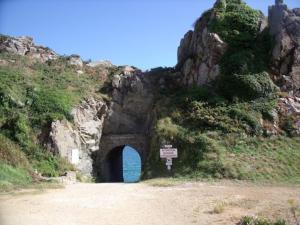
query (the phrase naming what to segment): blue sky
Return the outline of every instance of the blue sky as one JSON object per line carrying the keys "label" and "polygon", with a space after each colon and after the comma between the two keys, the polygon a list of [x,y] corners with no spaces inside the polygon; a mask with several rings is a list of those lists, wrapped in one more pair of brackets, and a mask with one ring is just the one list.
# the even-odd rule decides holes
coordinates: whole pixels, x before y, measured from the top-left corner
{"label": "blue sky", "polygon": [[[159,66],[174,66],[176,62],[177,48],[182,37],[192,26],[195,20],[200,16],[203,11],[212,7],[215,1],[211,0],[0,0],[0,33],[15,36],[25,35],[32,36],[36,43],[50,47],[58,53],[63,55],[78,54],[85,60],[89,59],[96,60],[107,59],[118,65],[133,65],[143,69],[147,69]],[[259,9],[266,14],[268,7],[276,0],[247,0],[246,2],[255,9]],[[300,7],[300,0],[284,0],[290,8]]]}

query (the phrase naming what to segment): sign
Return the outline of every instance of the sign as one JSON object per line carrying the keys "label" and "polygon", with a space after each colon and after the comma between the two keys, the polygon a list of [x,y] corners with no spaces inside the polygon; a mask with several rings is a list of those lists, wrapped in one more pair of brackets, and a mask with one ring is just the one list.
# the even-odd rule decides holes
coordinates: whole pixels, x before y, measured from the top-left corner
{"label": "sign", "polygon": [[166,166],[171,166],[172,164],[172,158],[167,158],[166,161]]}
{"label": "sign", "polygon": [[172,148],[172,145],[165,145],[164,147],[160,149],[160,157],[163,158],[177,158],[178,156],[177,148]]}
{"label": "sign", "polygon": [[178,153],[177,148],[173,148],[173,146],[171,145],[164,145],[160,150],[160,158],[165,158],[166,160],[166,164],[167,168],[170,172],[171,169],[172,163],[172,158],[176,158],[178,157]]}
{"label": "sign", "polygon": [[72,149],[71,154],[71,163],[76,165],[77,164],[79,163],[79,150],[77,149]]}

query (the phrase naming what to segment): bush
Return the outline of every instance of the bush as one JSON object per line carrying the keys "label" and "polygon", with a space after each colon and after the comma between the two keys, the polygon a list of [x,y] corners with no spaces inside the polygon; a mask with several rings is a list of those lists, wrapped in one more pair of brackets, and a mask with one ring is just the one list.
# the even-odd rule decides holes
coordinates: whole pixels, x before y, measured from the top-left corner
{"label": "bush", "polygon": [[297,120],[297,118],[295,116],[291,115],[281,119],[280,124],[282,128],[286,133],[287,135],[291,137],[298,136],[296,130],[297,132],[297,129],[295,125]]}
{"label": "bush", "polygon": [[251,100],[259,98],[265,98],[270,97],[276,93],[279,90],[274,84],[267,73],[263,72],[263,73],[256,74],[240,75],[236,74],[232,75],[223,75],[219,83],[219,87],[222,94],[229,98],[237,97],[238,99],[245,100]]}
{"label": "bush", "polygon": [[63,159],[57,156],[53,156],[49,153],[45,153],[42,155],[37,159],[33,161],[33,167],[40,173],[44,176],[51,177],[55,177],[64,175],[65,172],[70,170],[74,170],[74,168],[70,163]]}
{"label": "bush", "polygon": [[25,155],[22,151],[19,146],[6,137],[4,135],[0,134],[0,158],[3,162],[12,166],[15,166],[25,168],[29,171],[31,170],[31,167]]}
{"label": "bush", "polygon": [[41,124],[53,121],[58,119],[60,120],[64,118],[70,119],[70,112],[72,107],[74,103],[74,99],[68,91],[53,89],[48,89],[46,90],[40,90],[33,98],[32,108],[34,111],[34,116],[37,118],[33,118],[35,119],[37,124]]}
{"label": "bush", "polygon": [[258,118],[255,117],[251,115],[252,114],[244,110],[236,108],[234,108],[229,111],[229,115],[233,118],[246,122],[248,126],[249,125],[251,127],[253,135],[254,134],[259,134],[262,128],[260,123],[259,122]]}
{"label": "bush", "polygon": [[2,188],[2,190],[6,191],[12,187],[15,186],[25,186],[31,183],[32,181],[32,179],[29,173],[25,170],[21,168],[11,166],[7,164],[2,161],[0,161],[0,192]]}
{"label": "bush", "polygon": [[278,220],[275,222],[273,222],[269,220],[265,219],[257,218],[246,216],[247,217],[243,217],[241,221],[237,224],[240,225],[287,225],[287,223],[283,220]]}
{"label": "bush", "polygon": [[221,1],[219,5],[218,4],[216,10],[217,14],[217,18],[209,25],[211,31],[220,34],[221,38],[232,46],[243,46],[247,47],[252,40],[258,35],[259,17],[260,19],[261,14],[260,12],[252,9],[243,2],[241,1],[227,0],[225,1]]}
{"label": "bush", "polygon": [[267,70],[272,46],[272,40],[267,30],[260,33],[260,18],[263,16],[261,12],[252,9],[242,1],[232,0],[224,0],[219,3],[216,8],[216,17],[209,26],[210,31],[218,33],[224,41],[229,44],[229,48],[221,60],[221,76],[218,82],[219,93],[229,99],[232,99],[236,97],[243,100],[250,100],[262,97],[267,97],[278,90],[275,86],[267,73],[262,71]]}

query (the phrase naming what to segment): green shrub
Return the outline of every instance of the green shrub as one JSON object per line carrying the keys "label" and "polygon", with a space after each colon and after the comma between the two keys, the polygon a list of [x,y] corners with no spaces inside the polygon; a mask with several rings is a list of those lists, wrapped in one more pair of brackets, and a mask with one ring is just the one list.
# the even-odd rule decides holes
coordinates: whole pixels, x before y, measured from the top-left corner
{"label": "green shrub", "polygon": [[281,119],[281,126],[288,136],[292,137],[294,136],[298,136],[296,130],[298,129],[295,126],[297,119],[295,116],[291,115]]}
{"label": "green shrub", "polygon": [[234,108],[229,111],[229,115],[233,118],[246,122],[251,128],[250,134],[251,132],[254,134],[259,134],[262,128],[260,122],[259,124],[259,119],[251,115],[251,113],[241,109],[235,108]]}
{"label": "green shrub", "polygon": [[16,144],[12,141],[6,137],[4,135],[0,134],[0,158],[3,162],[12,166],[15,166],[25,168],[29,171],[31,170],[31,167],[29,163],[27,158],[24,153],[17,144]]}
{"label": "green shrub", "polygon": [[11,183],[5,180],[0,180],[0,192],[8,192],[14,189],[14,185]]}
{"label": "green shrub", "polygon": [[247,216],[245,217],[243,217],[241,221],[237,224],[240,225],[287,225],[287,223],[283,220],[278,220],[275,222],[273,222],[267,219],[256,218]]}
{"label": "green shrub", "polygon": [[64,90],[50,89],[46,89],[48,90],[40,90],[34,97],[32,105],[32,109],[34,110],[34,116],[35,116],[34,120],[37,120],[38,124],[47,122],[59,119],[60,120],[64,118],[70,119],[70,112],[72,107],[74,103],[74,99],[70,93]]}
{"label": "green shrub", "polygon": [[228,0],[220,2],[216,9],[217,13],[217,17],[210,25],[210,31],[220,34],[221,38],[228,43],[233,46],[243,46],[247,47],[249,44],[258,34],[259,19],[262,14],[258,11],[254,10],[241,1]]}
{"label": "green shrub", "polygon": [[225,96],[232,97],[237,97],[243,100],[250,100],[259,98],[264,97],[262,98],[270,97],[276,93],[279,90],[274,84],[267,73],[263,72],[258,74],[238,75],[237,74],[231,75],[224,75],[219,85],[222,92]]}
{"label": "green shrub", "polygon": [[44,176],[53,177],[61,176],[64,175],[65,172],[70,170],[74,170],[74,168],[70,163],[63,159],[57,156],[54,156],[49,153],[43,153],[45,154],[39,156],[39,158],[35,159],[33,162],[33,167],[40,173]]}
{"label": "green shrub", "polygon": [[218,82],[219,93],[229,99],[232,99],[237,97],[242,100],[256,99],[262,97],[267,97],[278,90],[275,86],[267,73],[265,72],[268,68],[270,54],[272,47],[272,39],[266,30],[260,33],[260,18],[263,16],[261,12],[252,9],[242,1],[226,0],[220,2],[216,9],[216,17],[209,26],[210,31],[218,33],[224,41],[228,43],[229,46],[227,51],[221,60],[221,72],[222,74]]}
{"label": "green shrub", "polygon": [[18,114],[18,115],[13,125],[15,126],[11,129],[13,129],[14,137],[16,140],[25,151],[25,152],[29,153],[30,150],[29,149],[32,142],[31,137],[31,130],[28,119],[24,114]]}

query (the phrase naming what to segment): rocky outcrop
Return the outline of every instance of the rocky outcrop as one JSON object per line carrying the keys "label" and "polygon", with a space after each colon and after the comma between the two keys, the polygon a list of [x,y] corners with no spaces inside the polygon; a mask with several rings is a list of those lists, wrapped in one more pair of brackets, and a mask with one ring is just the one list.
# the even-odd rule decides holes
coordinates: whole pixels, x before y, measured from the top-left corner
{"label": "rocky outcrop", "polygon": [[89,99],[82,101],[80,105],[73,109],[72,113],[74,120],[73,124],[67,121],[56,121],[52,123],[50,136],[52,144],[52,150],[72,163],[85,175],[92,175],[93,169],[92,153],[99,150],[100,141],[102,134],[104,119],[107,109],[106,103],[101,100],[97,100],[94,98],[89,98]]}
{"label": "rocky outcrop", "polygon": [[73,55],[67,57],[68,60],[70,65],[73,65],[79,67],[83,67],[83,62],[80,56],[78,55],[73,54]]}
{"label": "rocky outcrop", "polygon": [[300,9],[294,9],[290,10],[282,1],[276,1],[276,5],[269,7],[269,20],[270,34],[274,36],[275,42],[275,46],[272,53],[272,70],[275,76],[275,79],[283,91],[288,92],[292,95],[300,96]]}
{"label": "rocky outcrop", "polygon": [[289,135],[296,136],[300,136],[300,98],[296,97],[288,97],[284,98],[280,98],[279,100],[278,107],[278,112],[280,120],[281,126]]}
{"label": "rocky outcrop", "polygon": [[25,56],[25,55],[42,62],[47,62],[45,61],[56,59],[58,56],[54,51],[46,47],[40,46],[35,45],[32,38],[30,37],[25,36],[17,37],[12,37],[1,35],[0,36],[0,52],[6,52],[20,55]]}
{"label": "rocky outcrop", "polygon": [[101,67],[110,68],[115,66],[111,63],[111,62],[107,60],[102,60],[104,61],[92,61],[87,64],[87,66],[92,67]]}
{"label": "rocky outcrop", "polygon": [[178,49],[178,61],[177,68],[182,72],[183,76],[183,83],[188,86],[198,85],[199,86],[203,85],[208,84],[213,81],[219,76],[220,72],[220,68],[219,63],[221,58],[225,52],[227,48],[227,44],[215,33],[210,33],[208,30],[208,24],[214,19],[215,15],[214,11],[211,10],[204,13],[201,18],[196,21],[194,31],[191,30],[187,32],[182,40]]}

